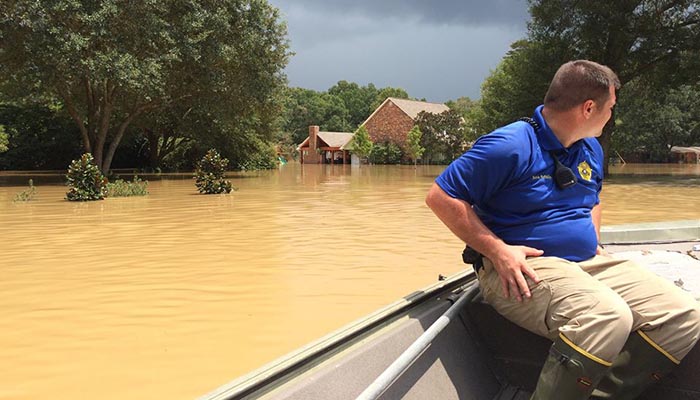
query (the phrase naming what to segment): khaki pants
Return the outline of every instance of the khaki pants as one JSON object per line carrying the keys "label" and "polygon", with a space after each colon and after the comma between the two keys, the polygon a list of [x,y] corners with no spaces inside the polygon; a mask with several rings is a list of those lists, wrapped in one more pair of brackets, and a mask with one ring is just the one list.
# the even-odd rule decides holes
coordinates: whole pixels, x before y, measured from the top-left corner
{"label": "khaki pants", "polygon": [[647,341],[677,364],[693,347],[700,336],[700,305],[693,297],[676,286],[633,262],[601,255],[577,264],[555,257],[537,257],[528,259],[528,263],[537,273],[541,281],[536,285],[528,278],[532,295],[530,299],[519,302],[514,298],[504,299],[500,280],[489,259],[484,259],[484,267],[478,272],[483,297],[503,316],[527,330],[553,340],[560,336],[571,345],[599,362],[609,365],[622,348],[631,332],[638,330]]}

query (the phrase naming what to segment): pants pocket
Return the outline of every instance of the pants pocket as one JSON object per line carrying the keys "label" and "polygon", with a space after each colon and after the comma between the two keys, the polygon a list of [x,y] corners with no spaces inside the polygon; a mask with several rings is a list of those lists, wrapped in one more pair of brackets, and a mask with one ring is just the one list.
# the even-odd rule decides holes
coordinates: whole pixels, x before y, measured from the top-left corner
{"label": "pants pocket", "polygon": [[533,285],[531,280],[527,279],[530,286],[531,298],[518,302],[514,297],[508,298],[503,297],[503,290],[501,286],[500,279],[495,271],[481,271],[480,282],[482,293],[486,302],[490,304],[497,312],[510,321],[523,328],[536,334],[554,339],[557,335],[550,333],[548,321],[548,310],[553,297],[551,288],[549,283],[543,280],[538,283]]}

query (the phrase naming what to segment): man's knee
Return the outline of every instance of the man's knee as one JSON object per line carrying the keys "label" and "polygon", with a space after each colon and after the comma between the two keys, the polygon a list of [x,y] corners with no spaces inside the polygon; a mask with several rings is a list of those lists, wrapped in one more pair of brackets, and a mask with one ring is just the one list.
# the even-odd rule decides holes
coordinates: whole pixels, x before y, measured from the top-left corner
{"label": "man's knee", "polygon": [[700,337],[700,304],[696,301],[694,301],[688,305],[682,316],[685,320],[684,326],[686,327],[686,331],[683,335],[694,342],[697,342]]}
{"label": "man's knee", "polygon": [[608,303],[607,305],[610,309],[609,314],[610,312],[611,323],[614,327],[616,336],[623,337],[625,341],[631,331],[634,323],[634,319],[633,314],[628,304],[620,298]]}
{"label": "man's knee", "polygon": [[600,301],[596,308],[596,321],[593,322],[599,332],[605,332],[606,339],[613,348],[622,348],[630,333],[633,327],[634,321],[633,314],[629,306],[623,299],[618,296],[601,296]]}
{"label": "man's knee", "polygon": [[689,296],[684,296],[684,300],[677,303],[674,310],[670,311],[671,317],[662,324],[659,330],[659,346],[667,351],[679,360],[684,358],[693,348],[700,338],[700,304]]}

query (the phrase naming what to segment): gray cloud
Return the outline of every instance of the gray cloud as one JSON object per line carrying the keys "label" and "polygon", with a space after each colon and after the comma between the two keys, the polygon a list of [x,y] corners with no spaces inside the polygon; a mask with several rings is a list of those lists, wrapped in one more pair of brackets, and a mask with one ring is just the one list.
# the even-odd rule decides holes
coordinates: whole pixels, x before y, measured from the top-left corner
{"label": "gray cloud", "polygon": [[494,0],[484,4],[474,1],[438,1],[439,7],[430,2],[392,0],[372,2],[364,0],[354,2],[310,0],[271,0],[272,4],[280,8],[288,26],[292,50],[296,53],[286,70],[291,86],[299,86],[324,91],[341,79],[362,84],[373,83],[379,87],[391,86],[405,88],[411,96],[436,101],[444,101],[462,96],[478,98],[480,84],[508,50],[512,42],[524,37],[528,18],[525,0]]}
{"label": "gray cloud", "polygon": [[342,0],[278,0],[280,5],[345,16],[349,14],[363,15],[375,20],[379,20],[387,18],[407,18],[429,23],[477,26],[482,25],[500,25],[509,26],[513,24],[519,25],[528,18],[527,6],[525,0],[438,0],[434,1],[420,0],[358,0],[354,1]]}

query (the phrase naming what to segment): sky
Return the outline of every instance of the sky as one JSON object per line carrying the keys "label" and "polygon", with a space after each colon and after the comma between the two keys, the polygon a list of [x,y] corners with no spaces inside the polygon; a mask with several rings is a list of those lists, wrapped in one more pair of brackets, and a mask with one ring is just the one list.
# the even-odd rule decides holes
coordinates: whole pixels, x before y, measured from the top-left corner
{"label": "sky", "polygon": [[478,100],[482,82],[499,63],[514,41],[525,38],[529,17],[526,0],[269,0],[272,5],[280,9],[283,18],[287,23],[292,56],[286,70],[290,86],[325,91],[339,81],[344,80],[364,85],[372,82],[379,88],[390,86],[404,88],[411,97],[437,102],[453,100],[463,96]]}

